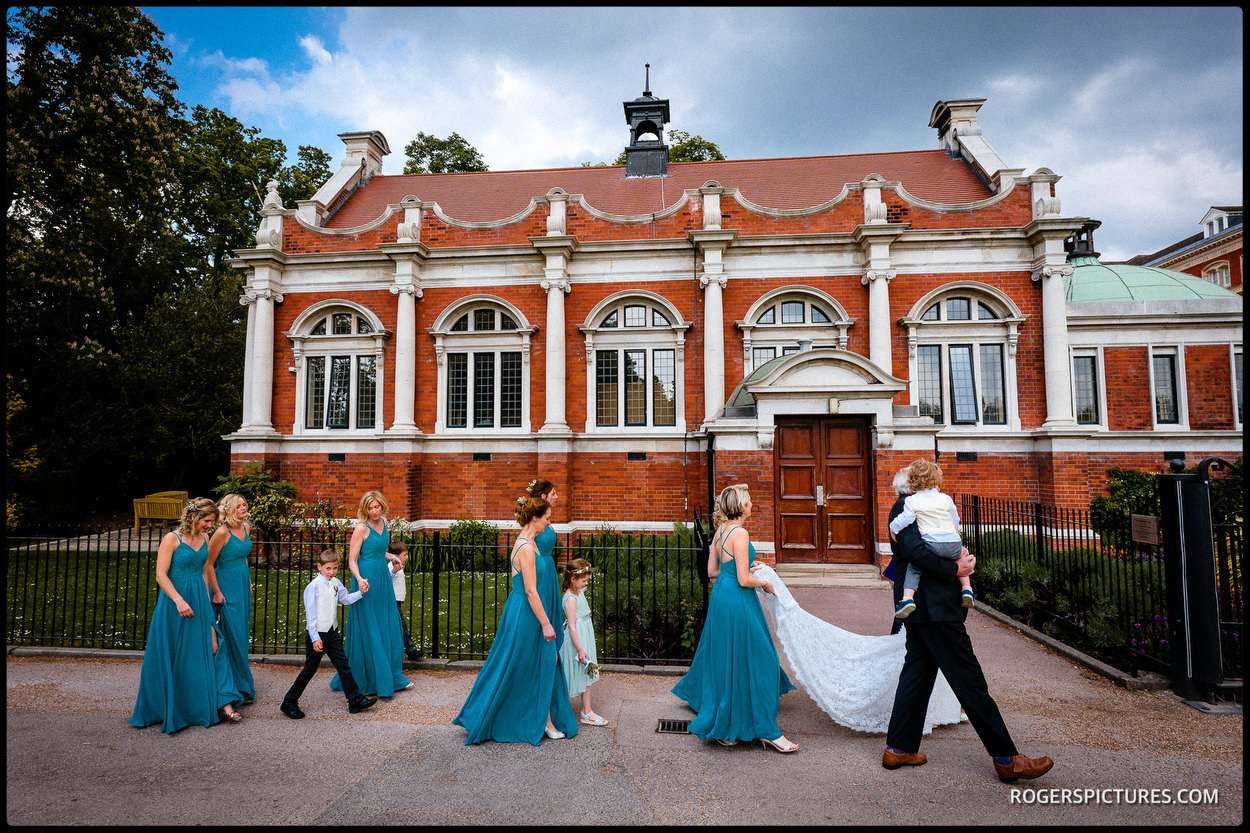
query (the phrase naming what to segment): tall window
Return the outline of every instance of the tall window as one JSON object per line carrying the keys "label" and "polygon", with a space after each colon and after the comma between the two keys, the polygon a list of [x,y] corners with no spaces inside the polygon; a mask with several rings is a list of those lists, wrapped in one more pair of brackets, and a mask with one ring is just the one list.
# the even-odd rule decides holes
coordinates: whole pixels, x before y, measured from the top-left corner
{"label": "tall window", "polygon": [[470,432],[499,429],[528,430],[529,347],[530,337],[536,328],[524,325],[520,314],[495,298],[477,296],[461,302],[440,315],[431,329],[440,366],[436,431],[461,431]]}
{"label": "tall window", "polygon": [[815,290],[804,287],[783,287],[764,295],[749,309],[745,318],[735,323],[743,333],[744,376],[768,361],[800,351],[800,342],[808,342],[814,347],[846,347],[848,328],[852,323],[833,299]]}
{"label": "tall window", "polygon": [[1078,424],[1101,424],[1097,355],[1075,355],[1073,359],[1073,381],[1075,417]]}
{"label": "tall window", "polygon": [[1229,289],[1231,281],[1229,263],[1221,262],[1207,267],[1203,272],[1203,278],[1217,285]]}
{"label": "tall window", "polygon": [[1017,425],[1014,352],[1017,327],[1024,320],[1005,297],[1000,297],[987,287],[961,285],[955,289],[933,293],[914,308],[913,314],[900,322],[908,329],[909,365],[912,403],[917,405],[921,416],[930,416],[936,424],[973,427]]}
{"label": "tall window", "polygon": [[1176,424],[1180,422],[1177,380],[1177,358],[1174,352],[1157,353],[1152,356],[1152,388],[1154,404],[1155,422],[1161,424]]}
{"label": "tall window", "polygon": [[1236,415],[1237,424],[1240,425],[1244,423],[1244,403],[1242,365],[1242,350],[1238,349],[1234,352],[1233,361],[1234,387],[1235,402],[1234,406]]}
{"label": "tall window", "polygon": [[623,295],[606,300],[593,311],[582,329],[587,341],[587,355],[594,367],[587,377],[589,413],[587,430],[669,428],[684,431],[684,412],[679,380],[684,370],[683,352],[685,331],[690,325],[681,323],[679,314],[657,295],[639,293]]}
{"label": "tall window", "polygon": [[389,334],[377,327],[369,315],[359,308],[339,306],[345,302],[331,302],[303,313],[287,336],[292,340],[298,388],[303,392],[298,401],[294,433],[331,431],[380,430],[379,397],[379,368],[384,340]]}

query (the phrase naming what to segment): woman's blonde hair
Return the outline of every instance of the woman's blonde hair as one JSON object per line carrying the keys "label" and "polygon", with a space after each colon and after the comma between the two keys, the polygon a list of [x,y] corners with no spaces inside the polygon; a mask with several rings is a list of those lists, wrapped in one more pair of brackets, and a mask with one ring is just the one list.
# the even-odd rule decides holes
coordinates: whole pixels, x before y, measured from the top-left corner
{"label": "woman's blonde hair", "polygon": [[593,575],[594,569],[589,562],[581,558],[574,558],[565,563],[562,576],[562,592],[571,590],[572,586],[572,582],[574,578]]}
{"label": "woman's blonde hair", "polygon": [[368,505],[375,500],[379,502],[382,508],[382,515],[385,516],[389,510],[389,505],[382,493],[377,490],[370,490],[363,495],[358,506],[357,516],[360,521],[368,521]]}
{"label": "woman's blonde hair", "polygon": [[188,501],[184,508],[179,524],[178,531],[182,534],[190,533],[202,518],[211,516],[215,519],[219,517],[219,511],[217,506],[210,498],[198,497]]}
{"label": "woman's blonde hair", "polygon": [[717,499],[712,521],[714,527],[718,527],[727,521],[741,516],[745,510],[746,501],[749,499],[748,484],[740,483],[725,488]]}
{"label": "woman's blonde hair", "polygon": [[521,526],[525,526],[535,519],[540,517],[550,509],[550,504],[544,498],[526,497],[517,501],[515,513],[516,519]]}
{"label": "woman's blonde hair", "polygon": [[935,463],[925,460],[917,460],[910,465],[909,470],[908,480],[913,492],[929,489],[936,489],[941,486],[943,477],[941,468]]}
{"label": "woman's blonde hair", "polygon": [[240,501],[246,502],[241,495],[235,493],[231,493],[224,496],[218,503],[219,515],[220,521],[229,527],[237,527],[241,522],[237,514]]}

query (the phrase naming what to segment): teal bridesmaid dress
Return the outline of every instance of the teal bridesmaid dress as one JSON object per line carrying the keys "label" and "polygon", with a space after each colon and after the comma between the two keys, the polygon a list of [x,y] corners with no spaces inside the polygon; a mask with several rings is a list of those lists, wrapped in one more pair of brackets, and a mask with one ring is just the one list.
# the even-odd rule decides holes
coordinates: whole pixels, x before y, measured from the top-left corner
{"label": "teal bridesmaid dress", "polygon": [[245,699],[252,700],[255,696],[255,683],[249,666],[250,626],[252,615],[252,588],[247,560],[252,548],[249,525],[244,523],[244,538],[238,538],[231,531],[214,564],[218,586],[226,602],[219,607],[218,628],[221,635],[221,646],[233,677],[234,686]]}
{"label": "teal bridesmaid dress", "polygon": [[[492,740],[499,742],[526,742],[537,746],[543,737],[549,713],[555,728],[572,738],[579,728],[569,702],[566,683],[560,671],[556,642],[544,640],[541,626],[526,596],[522,574],[516,567],[514,550],[511,584],[489,653],[460,712],[452,722],[467,729],[466,745]],[[552,560],[538,555],[535,559],[536,587],[541,588],[553,578],[554,566]],[[550,619],[554,628],[559,619]]]}
{"label": "teal bridesmaid dress", "polygon": [[[533,542],[538,550],[538,558],[547,561],[551,567],[547,573],[549,578],[540,584],[538,588],[544,609],[553,626],[562,620],[560,581],[554,559],[554,552],[559,536],[549,524],[542,532],[535,536]],[[563,642],[564,636],[561,628],[557,628],[556,646],[558,651]]]}
{"label": "teal bridesmaid dress", "polygon": [[[703,739],[731,742],[760,738],[774,740],[782,735],[776,719],[780,695],[794,688],[781,666],[756,590],[739,584],[733,558],[724,547],[722,538],[720,573],[709,596],[707,615],[694,658],[688,671],[671,691],[686,702],[698,714],[689,726],[689,732]],[[755,558],[755,548],[749,544],[748,571]]]}
{"label": "teal bridesmaid dress", "polygon": [[[380,534],[366,523],[367,534],[360,551],[357,566],[361,576],[369,585],[368,591],[348,608],[344,639],[344,648],[352,674],[362,694],[390,697],[410,684],[402,672],[403,640],[392,578],[386,557],[391,534],[387,528]],[[329,683],[332,690],[342,691],[341,681],[337,672]],[[359,588],[354,574],[348,591],[356,592]]]}
{"label": "teal bridesmaid dress", "polygon": [[142,663],[138,694],[129,724],[138,728],[160,723],[163,732],[172,733],[190,725],[210,726],[220,721],[217,709],[242,699],[235,688],[224,651],[219,650],[215,656],[212,649],[214,612],[203,571],[209,553],[206,539],[198,549],[193,549],[178,536],[179,543],[172,554],[168,576],[176,591],[192,609],[194,616],[182,618],[175,604],[165,592],[159,592],[149,629]]}

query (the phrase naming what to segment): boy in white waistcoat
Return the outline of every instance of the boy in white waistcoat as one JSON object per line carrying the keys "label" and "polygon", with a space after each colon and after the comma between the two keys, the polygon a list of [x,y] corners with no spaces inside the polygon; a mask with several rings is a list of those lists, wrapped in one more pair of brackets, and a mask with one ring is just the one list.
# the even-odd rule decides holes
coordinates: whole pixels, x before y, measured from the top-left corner
{"label": "boy in white waistcoat", "polygon": [[365,591],[349,592],[336,577],[342,555],[336,549],[327,549],[320,554],[317,567],[319,575],[310,580],[303,594],[307,625],[306,640],[306,661],[295,681],[284,697],[279,711],[291,719],[301,719],[306,715],[299,709],[298,700],[316,672],[323,656],[328,656],[339,675],[351,714],[355,714],[371,707],[377,702],[377,697],[367,697],[361,694],[353,677],[344,651],[342,636],[337,628],[337,603],[349,605],[359,600]]}
{"label": "boy in white waistcoat", "polygon": [[[936,463],[918,459],[908,469],[908,484],[913,493],[905,497],[902,510],[889,525],[892,537],[915,521],[922,537],[933,552],[942,557],[957,561],[963,549],[959,528],[959,515],[953,499],[938,490],[942,481],[942,471]],[[904,619],[916,609],[914,598],[921,576],[920,570],[908,563],[905,577],[902,597],[896,608],[895,618]],[[974,595],[970,585],[970,577],[964,576],[959,579],[962,587],[962,607],[969,608],[974,606]]]}

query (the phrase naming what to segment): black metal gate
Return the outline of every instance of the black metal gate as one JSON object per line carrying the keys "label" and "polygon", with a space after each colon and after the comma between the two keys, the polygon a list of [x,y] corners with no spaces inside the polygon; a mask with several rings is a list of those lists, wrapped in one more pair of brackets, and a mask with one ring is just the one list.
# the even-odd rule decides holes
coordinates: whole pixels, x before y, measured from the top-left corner
{"label": "black metal gate", "polygon": [[1212,703],[1221,700],[1242,700],[1242,644],[1244,623],[1241,578],[1244,538],[1241,519],[1244,496],[1241,461],[1234,465],[1217,457],[1202,460],[1194,473],[1183,473],[1183,465],[1174,460],[1172,473],[1159,475],[1159,493],[1167,582],[1168,620],[1173,689],[1184,698]]}

